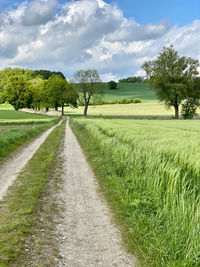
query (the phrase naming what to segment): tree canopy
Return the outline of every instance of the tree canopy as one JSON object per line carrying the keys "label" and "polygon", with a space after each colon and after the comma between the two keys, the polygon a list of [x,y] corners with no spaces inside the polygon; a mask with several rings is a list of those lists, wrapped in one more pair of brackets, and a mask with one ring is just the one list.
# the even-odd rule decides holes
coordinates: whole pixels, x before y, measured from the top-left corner
{"label": "tree canopy", "polygon": [[198,85],[197,80],[199,63],[198,60],[193,59],[189,57],[179,56],[177,51],[171,46],[169,47],[164,47],[163,50],[155,60],[146,62],[142,66],[144,69],[148,78],[148,82],[154,90],[159,100],[164,103],[168,107],[172,106],[175,110],[175,118],[178,119],[179,117],[179,105],[185,100],[189,98],[193,98],[198,99],[200,96],[200,88]]}
{"label": "tree canopy", "polygon": [[103,94],[104,89],[101,83],[99,75],[97,70],[93,69],[94,70],[87,69],[89,70],[80,70],[76,72],[74,76],[74,80],[76,83],[76,87],[77,87],[80,94],[80,101],[82,101],[83,100],[85,108],[84,109],[84,116],[87,116],[88,107],[90,102],[91,98],[94,98],[99,95]]}

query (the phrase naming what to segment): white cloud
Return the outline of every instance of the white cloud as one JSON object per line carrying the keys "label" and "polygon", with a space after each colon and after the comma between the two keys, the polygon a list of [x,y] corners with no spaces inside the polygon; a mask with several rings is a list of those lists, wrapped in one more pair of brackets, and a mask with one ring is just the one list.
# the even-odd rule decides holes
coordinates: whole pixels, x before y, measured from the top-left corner
{"label": "white cloud", "polygon": [[172,44],[179,51],[181,55],[191,56],[200,59],[200,48],[199,44],[200,40],[200,21],[197,20],[188,25],[182,27],[172,26],[165,22],[161,22],[158,24],[141,25],[132,19],[128,19],[124,17],[122,12],[117,6],[108,4],[101,0],[87,0],[69,1],[57,12],[58,4],[58,0],[34,0],[30,2],[25,1],[15,10],[4,12],[0,14],[0,67],[15,66],[38,69],[43,68],[62,71],[66,76],[71,77],[77,69],[96,68],[101,74],[102,80],[115,80],[121,77],[141,73],[141,66],[145,60],[149,60],[156,57],[163,47]]}

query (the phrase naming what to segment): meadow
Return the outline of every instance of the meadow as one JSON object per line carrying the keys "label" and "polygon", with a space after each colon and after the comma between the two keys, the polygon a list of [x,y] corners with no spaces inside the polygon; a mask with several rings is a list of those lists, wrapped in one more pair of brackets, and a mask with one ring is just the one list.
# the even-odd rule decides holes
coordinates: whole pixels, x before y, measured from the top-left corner
{"label": "meadow", "polygon": [[71,125],[89,160],[99,181],[100,185],[114,212],[116,220],[121,227],[126,245],[138,258],[142,266],[200,266],[200,260],[199,256],[200,244],[199,218],[200,214],[200,175],[199,166],[200,162],[199,141],[200,129],[199,121],[151,120],[101,119],[86,119],[78,117],[71,120]]}
{"label": "meadow", "polygon": [[142,102],[156,102],[157,100],[154,91],[150,89],[148,84],[146,83],[118,83],[117,89],[112,90],[108,88],[107,84],[105,84],[105,93],[103,97],[103,98],[108,100],[124,98],[138,98],[142,99]]}

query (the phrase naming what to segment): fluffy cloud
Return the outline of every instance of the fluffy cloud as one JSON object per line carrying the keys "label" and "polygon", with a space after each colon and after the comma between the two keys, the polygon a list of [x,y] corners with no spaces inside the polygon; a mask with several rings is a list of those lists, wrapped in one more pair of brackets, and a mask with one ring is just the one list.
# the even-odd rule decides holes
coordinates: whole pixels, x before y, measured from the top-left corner
{"label": "fluffy cloud", "polygon": [[199,33],[200,29],[200,21],[197,20],[190,24],[183,27],[172,26],[165,22],[161,22],[158,24],[141,25],[132,19],[126,19],[123,15],[122,11],[116,6],[107,4],[102,0],[89,0],[69,1],[58,10],[58,0],[34,0],[30,2],[25,1],[14,10],[4,12],[0,14],[0,67],[3,68],[10,66],[15,66],[38,69],[43,68],[62,71],[67,77],[71,77],[75,71],[81,68],[97,68],[102,75],[102,80],[117,79],[129,75],[141,73],[141,66],[145,60],[151,59],[158,55],[163,46],[173,44],[178,51],[182,54],[200,59]]}

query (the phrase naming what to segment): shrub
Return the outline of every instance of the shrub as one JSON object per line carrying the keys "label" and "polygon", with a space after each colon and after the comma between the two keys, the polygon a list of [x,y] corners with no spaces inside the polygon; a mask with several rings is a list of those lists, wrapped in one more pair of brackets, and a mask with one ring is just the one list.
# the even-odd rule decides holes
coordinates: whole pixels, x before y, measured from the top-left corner
{"label": "shrub", "polygon": [[141,103],[141,99],[137,98],[135,100],[134,98],[134,103]]}
{"label": "shrub", "polygon": [[117,89],[117,83],[115,81],[112,81],[108,82],[109,89]]}
{"label": "shrub", "polygon": [[192,98],[188,98],[182,105],[182,109],[181,114],[184,119],[193,119],[195,115],[197,115],[196,111],[200,103],[199,104],[199,100]]}

